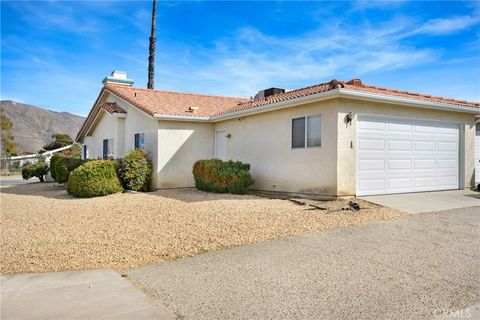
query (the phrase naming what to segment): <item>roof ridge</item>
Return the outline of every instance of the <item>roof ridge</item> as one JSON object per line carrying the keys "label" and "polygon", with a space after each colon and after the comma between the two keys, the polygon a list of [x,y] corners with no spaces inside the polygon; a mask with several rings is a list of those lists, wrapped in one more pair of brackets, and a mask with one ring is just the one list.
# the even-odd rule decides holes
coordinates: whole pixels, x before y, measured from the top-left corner
{"label": "roof ridge", "polygon": [[166,90],[152,89],[133,87],[128,87],[120,85],[108,84],[104,86],[109,88],[114,87],[118,87],[124,89],[128,89],[146,91],[153,91],[163,93],[181,94],[184,95],[202,96],[207,97],[218,98],[235,99],[248,100],[248,98],[236,97],[229,96],[215,95],[201,94],[199,93],[185,92]]}
{"label": "roof ridge", "polygon": [[237,104],[239,105],[259,101],[265,101],[269,98],[274,96],[275,97],[281,97],[288,94],[294,93],[300,91],[311,89],[317,87],[323,86],[325,85],[329,85],[330,82],[324,82],[320,83],[295,89],[283,92],[283,93],[276,94],[271,96],[259,98],[257,99],[250,99],[247,101],[241,102]]}

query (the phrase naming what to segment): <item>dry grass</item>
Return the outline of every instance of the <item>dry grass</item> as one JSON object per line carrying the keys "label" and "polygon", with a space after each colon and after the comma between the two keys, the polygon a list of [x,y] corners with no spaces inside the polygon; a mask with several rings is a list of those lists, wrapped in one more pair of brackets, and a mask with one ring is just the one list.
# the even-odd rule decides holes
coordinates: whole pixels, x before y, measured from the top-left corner
{"label": "dry grass", "polygon": [[[286,200],[270,199],[248,196],[210,194],[193,190],[166,190],[143,194],[126,193],[91,199],[76,199],[67,195],[63,187],[53,183],[35,184],[3,188],[0,195],[1,203],[1,273],[39,272],[101,268],[115,268],[119,270],[198,254],[206,251],[259,242],[277,238],[341,227],[345,227],[404,216],[405,213],[362,202],[361,206],[367,208],[358,212],[345,211],[329,212],[317,210],[306,210],[309,206],[301,206]],[[349,201],[320,202],[320,206],[339,209]]]}

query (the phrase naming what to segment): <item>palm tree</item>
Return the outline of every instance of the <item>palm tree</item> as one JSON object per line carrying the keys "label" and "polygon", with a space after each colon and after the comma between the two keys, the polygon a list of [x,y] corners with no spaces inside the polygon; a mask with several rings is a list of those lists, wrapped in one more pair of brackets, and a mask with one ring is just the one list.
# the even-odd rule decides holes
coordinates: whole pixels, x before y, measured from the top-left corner
{"label": "palm tree", "polygon": [[148,77],[147,89],[154,89],[154,71],[155,49],[155,44],[156,40],[155,35],[155,31],[156,9],[156,0],[153,0],[152,17],[151,34],[150,38],[149,53]]}

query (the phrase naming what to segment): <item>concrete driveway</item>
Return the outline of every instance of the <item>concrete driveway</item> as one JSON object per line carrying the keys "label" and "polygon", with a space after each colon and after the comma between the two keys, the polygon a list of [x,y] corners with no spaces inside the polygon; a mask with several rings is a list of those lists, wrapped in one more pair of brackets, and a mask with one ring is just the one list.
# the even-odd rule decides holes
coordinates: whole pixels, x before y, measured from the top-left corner
{"label": "concrete driveway", "polygon": [[437,211],[476,206],[480,206],[480,193],[468,190],[454,190],[450,191],[445,191],[427,192],[415,193],[397,194],[361,197],[360,198],[376,204],[408,212],[416,213]]}
{"label": "concrete driveway", "polygon": [[478,245],[480,234],[480,206],[418,215],[356,227],[332,230],[316,234],[271,241],[256,245],[239,247],[205,254],[172,262],[129,270],[128,277],[182,319],[437,319],[463,308],[463,314],[474,311],[480,301],[480,251]]}

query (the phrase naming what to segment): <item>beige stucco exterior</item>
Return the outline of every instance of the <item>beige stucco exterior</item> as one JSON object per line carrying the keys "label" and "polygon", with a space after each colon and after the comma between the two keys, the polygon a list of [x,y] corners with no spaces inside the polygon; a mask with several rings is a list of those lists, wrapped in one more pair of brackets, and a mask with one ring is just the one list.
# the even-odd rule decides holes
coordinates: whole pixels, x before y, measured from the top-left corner
{"label": "beige stucco exterior", "polygon": [[[225,130],[226,148],[227,159],[242,161],[251,164],[251,173],[255,180],[254,189],[272,191],[334,196],[351,196],[356,194],[356,135],[358,115],[373,115],[455,122],[460,123],[462,129],[460,187],[470,188],[473,184],[474,173],[475,115],[471,113],[455,112],[339,98],[316,102],[215,122],[205,122],[158,120],[117,97],[108,94],[103,100],[116,103],[128,113],[121,118],[102,111],[89,134],[83,140],[88,146],[90,158],[102,158],[102,139],[113,138],[115,142],[114,151],[117,158],[134,148],[134,133],[144,132],[145,136],[145,150],[152,162],[154,171],[153,187],[160,188],[193,187],[192,166],[196,160],[213,158],[215,154],[215,132]],[[291,127],[293,118],[320,114],[322,117],[322,147],[291,149]],[[350,112],[356,115],[351,124],[346,124],[345,117]]]}
{"label": "beige stucco exterior", "polygon": [[[336,169],[337,155],[336,151],[337,131],[337,120],[336,105],[335,101],[313,103],[301,106],[215,123],[215,130],[226,130],[226,134],[231,134],[231,138],[227,138],[227,159],[237,160],[251,164],[251,172],[255,180],[254,188],[262,190],[317,194],[336,194]],[[293,118],[321,114],[322,118],[322,147],[302,148],[291,149],[291,124]]]}
{"label": "beige stucco exterior", "polygon": [[194,187],[194,182],[192,172],[193,166],[196,160],[213,158],[214,142],[214,125],[210,123],[187,122],[173,121],[158,121],[158,187],[163,188],[186,187]]}

